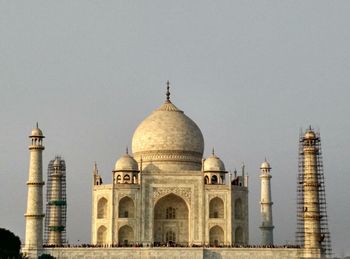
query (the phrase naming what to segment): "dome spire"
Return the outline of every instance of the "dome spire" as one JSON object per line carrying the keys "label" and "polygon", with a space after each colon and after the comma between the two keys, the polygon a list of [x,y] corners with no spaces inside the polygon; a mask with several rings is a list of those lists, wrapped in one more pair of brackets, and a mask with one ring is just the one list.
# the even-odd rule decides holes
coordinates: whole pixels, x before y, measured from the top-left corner
{"label": "dome spire", "polygon": [[167,88],[166,97],[167,101],[170,101],[170,93],[169,88],[170,90],[170,84],[169,79],[166,84],[167,84]]}

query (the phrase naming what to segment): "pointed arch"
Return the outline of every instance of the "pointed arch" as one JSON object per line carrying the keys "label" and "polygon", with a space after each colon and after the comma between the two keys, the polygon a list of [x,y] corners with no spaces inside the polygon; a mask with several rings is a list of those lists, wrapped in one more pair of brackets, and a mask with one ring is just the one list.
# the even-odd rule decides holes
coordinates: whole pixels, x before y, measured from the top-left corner
{"label": "pointed arch", "polygon": [[124,175],[123,179],[123,183],[131,183],[131,178],[129,174],[125,174],[127,175]]}
{"label": "pointed arch", "polygon": [[220,226],[216,225],[217,226],[212,227],[209,232],[209,239],[210,245],[215,246],[223,245],[224,241],[224,232],[222,228]]}
{"label": "pointed arch", "polygon": [[106,198],[103,197],[98,200],[97,209],[97,217],[98,219],[107,218],[107,214],[108,210],[107,208],[108,206],[108,202]]}
{"label": "pointed arch", "polygon": [[118,217],[121,218],[134,218],[135,216],[135,208],[133,200],[130,197],[126,196],[119,201],[119,205],[118,209],[119,209]]}
{"label": "pointed arch", "polygon": [[211,184],[218,184],[218,177],[215,175],[214,174],[211,178]]}
{"label": "pointed arch", "polygon": [[214,197],[216,198],[211,199],[209,205],[209,218],[224,218],[224,203],[222,199],[218,197]]}
{"label": "pointed arch", "polygon": [[238,244],[243,244],[243,231],[242,227],[238,226],[235,231],[235,243]]}
{"label": "pointed arch", "polygon": [[170,241],[185,245],[189,243],[189,209],[187,204],[183,198],[173,193],[170,193],[157,201],[154,207],[154,242],[161,243],[165,244]]}
{"label": "pointed arch", "polygon": [[204,183],[207,184],[209,184],[209,177],[206,175],[204,179]]}
{"label": "pointed arch", "polygon": [[243,215],[242,200],[239,198],[235,200],[234,211],[235,215],[235,219],[243,219]]}
{"label": "pointed arch", "polygon": [[132,227],[128,225],[125,225],[121,227],[118,232],[118,238],[119,244],[124,245],[129,245],[134,243],[134,232]]}
{"label": "pointed arch", "polygon": [[99,245],[106,244],[107,230],[107,228],[103,225],[99,227],[97,231],[97,244]]}
{"label": "pointed arch", "polygon": [[120,174],[118,174],[117,179],[117,183],[121,183],[121,180],[122,178]]}

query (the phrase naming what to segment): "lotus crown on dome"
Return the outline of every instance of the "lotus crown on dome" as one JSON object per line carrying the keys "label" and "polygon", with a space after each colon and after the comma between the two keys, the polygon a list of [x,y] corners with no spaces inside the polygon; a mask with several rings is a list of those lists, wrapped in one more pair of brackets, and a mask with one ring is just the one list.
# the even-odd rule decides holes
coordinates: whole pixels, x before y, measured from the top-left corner
{"label": "lotus crown on dome", "polygon": [[115,170],[113,171],[138,171],[138,164],[135,159],[128,154],[126,154],[124,155],[116,161],[115,166]]}

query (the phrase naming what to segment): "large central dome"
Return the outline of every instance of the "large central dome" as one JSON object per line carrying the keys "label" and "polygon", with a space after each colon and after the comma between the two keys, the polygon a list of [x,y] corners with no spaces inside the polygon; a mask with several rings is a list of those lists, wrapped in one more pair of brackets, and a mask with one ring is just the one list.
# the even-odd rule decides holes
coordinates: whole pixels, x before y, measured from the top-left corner
{"label": "large central dome", "polygon": [[134,157],[138,161],[142,159],[144,167],[151,164],[163,170],[200,170],[204,147],[204,143],[203,136],[198,126],[169,100],[169,91],[167,99],[163,105],[151,113],[137,128],[134,133],[132,141],[132,149]]}

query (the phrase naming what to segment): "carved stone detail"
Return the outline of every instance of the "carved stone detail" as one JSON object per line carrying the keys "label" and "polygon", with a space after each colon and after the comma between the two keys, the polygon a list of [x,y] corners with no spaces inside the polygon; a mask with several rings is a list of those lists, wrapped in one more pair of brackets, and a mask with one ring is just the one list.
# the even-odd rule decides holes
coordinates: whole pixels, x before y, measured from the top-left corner
{"label": "carved stone detail", "polygon": [[171,193],[173,193],[179,196],[185,200],[188,204],[191,204],[191,194],[192,196],[191,188],[187,187],[165,187],[161,188],[157,187],[153,187],[153,202],[154,204],[161,198]]}
{"label": "carved stone detail", "polygon": [[122,198],[126,197],[128,197],[131,198],[134,202],[134,195],[130,193],[120,193],[118,194],[118,198],[119,202]]}
{"label": "carved stone detail", "polygon": [[218,197],[219,198],[224,202],[225,202],[225,195],[215,194],[209,194],[208,196],[208,200],[209,202],[214,198]]}

